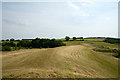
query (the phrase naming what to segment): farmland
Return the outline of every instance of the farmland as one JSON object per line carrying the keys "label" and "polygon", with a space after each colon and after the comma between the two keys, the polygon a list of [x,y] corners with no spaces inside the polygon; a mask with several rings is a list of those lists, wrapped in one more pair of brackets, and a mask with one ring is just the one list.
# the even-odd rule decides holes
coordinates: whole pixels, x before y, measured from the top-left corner
{"label": "farmland", "polygon": [[57,47],[53,48],[45,48],[39,49],[35,48],[31,49],[22,49],[14,51],[6,51],[2,53],[2,66],[3,74],[2,72],[3,78],[117,78],[118,76],[118,59],[113,56],[118,54],[111,52],[100,52],[93,49],[117,49],[118,47],[118,45],[116,44],[112,44],[103,42],[103,39],[86,39],[83,41],[64,41],[62,42],[66,44],[66,46]]}

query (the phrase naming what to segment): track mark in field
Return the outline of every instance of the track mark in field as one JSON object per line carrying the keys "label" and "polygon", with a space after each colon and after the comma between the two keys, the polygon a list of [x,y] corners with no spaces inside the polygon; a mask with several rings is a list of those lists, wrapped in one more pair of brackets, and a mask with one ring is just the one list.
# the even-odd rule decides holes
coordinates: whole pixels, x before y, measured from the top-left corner
{"label": "track mark in field", "polygon": [[70,57],[74,57],[72,56],[76,57],[74,56],[78,57],[82,54],[80,54],[81,52],[83,48],[84,50],[84,47],[80,45],[76,45],[72,46],[69,46],[65,47],[61,50],[58,50],[58,52],[61,56]]}
{"label": "track mark in field", "polygon": [[[102,77],[116,77],[116,74],[115,76],[117,70],[116,68],[116,60],[113,60],[113,62],[109,61],[112,60],[112,59],[108,57],[100,56],[101,54],[96,53],[86,46],[80,45],[73,45],[69,46],[65,46],[53,48],[41,49],[32,49],[19,51],[13,52],[15,53],[4,54],[3,61],[3,76],[6,77],[16,77],[16,76],[24,78],[43,78],[62,77],[66,76],[67,78],[69,77],[73,78],[74,77],[87,77],[91,78]],[[106,59],[104,60],[101,58],[107,58],[107,61]],[[113,66],[114,64],[115,66]],[[109,67],[110,66],[112,67]],[[10,76],[11,75],[13,76]]]}

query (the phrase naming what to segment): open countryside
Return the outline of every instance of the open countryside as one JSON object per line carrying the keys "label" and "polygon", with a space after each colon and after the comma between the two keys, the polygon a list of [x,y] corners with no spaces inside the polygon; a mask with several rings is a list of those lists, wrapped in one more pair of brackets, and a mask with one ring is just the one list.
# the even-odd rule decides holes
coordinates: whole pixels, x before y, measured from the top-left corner
{"label": "open countryside", "polygon": [[[9,51],[3,51],[2,55],[3,59],[3,63],[2,67],[3,73],[3,78],[117,78],[118,76],[118,62],[119,58],[118,53],[112,52],[112,50],[118,50],[118,44],[114,43],[103,42],[106,40],[104,39],[84,39],[84,42],[82,39],[81,41],[77,39],[75,40],[69,39],[69,41],[67,41],[64,39],[59,39],[67,46],[63,46],[52,48],[37,48],[27,49],[23,48],[19,50]],[[15,42],[16,44],[16,41],[12,41]],[[101,50],[103,51],[98,51]]]}
{"label": "open countryside", "polygon": [[3,80],[16,79],[24,80],[25,78],[34,80],[38,79],[45,80],[51,79],[55,80],[58,79],[64,80],[62,79],[70,80],[93,79],[101,79],[99,80],[106,79],[110,80],[116,79],[120,76],[118,67],[120,62],[120,48],[118,47],[120,44],[120,34],[118,34],[118,17],[120,6],[118,3],[118,0],[32,0],[34,1],[28,0],[15,0],[9,1],[7,0],[2,2],[1,8],[2,20],[1,18],[2,25],[1,29],[2,33],[2,39],[0,39],[0,49],[2,53],[0,57],[2,57],[2,67],[1,65],[2,71],[2,76]]}

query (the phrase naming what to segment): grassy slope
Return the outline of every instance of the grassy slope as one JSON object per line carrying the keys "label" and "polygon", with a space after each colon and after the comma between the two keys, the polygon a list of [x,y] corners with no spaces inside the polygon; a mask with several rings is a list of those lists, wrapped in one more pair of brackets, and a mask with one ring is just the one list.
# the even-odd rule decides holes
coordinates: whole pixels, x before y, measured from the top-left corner
{"label": "grassy slope", "polygon": [[97,78],[113,78],[117,77],[118,69],[118,64],[117,60],[115,60],[107,56],[99,54],[91,49],[91,44],[90,44],[83,42],[82,43],[82,45],[74,45],[77,44],[81,44],[79,41],[74,41],[72,42],[64,42],[68,45],[70,45],[71,46],[66,46],[54,48],[44,49],[34,49],[21,51],[17,51],[11,54],[9,53],[10,54],[3,53],[6,55],[3,55],[3,77],[20,77],[24,78],[29,77],[35,78],[35,77],[39,78],[40,77],[44,78],[49,77],[67,77],[71,78],[75,77],[84,78],[82,77]]}

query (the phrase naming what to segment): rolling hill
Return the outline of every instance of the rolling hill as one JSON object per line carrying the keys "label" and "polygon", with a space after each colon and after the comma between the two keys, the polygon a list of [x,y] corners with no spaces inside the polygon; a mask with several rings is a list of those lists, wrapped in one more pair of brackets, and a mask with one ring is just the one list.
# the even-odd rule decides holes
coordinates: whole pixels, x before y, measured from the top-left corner
{"label": "rolling hill", "polygon": [[118,76],[118,61],[108,56],[100,54],[92,50],[89,44],[83,43],[83,45],[72,45],[59,47],[53,48],[34,49],[25,49],[17,51],[7,52],[3,52],[2,58],[3,62],[2,66],[3,74],[3,78],[54,78],[52,77],[59,78],[117,78]]}

